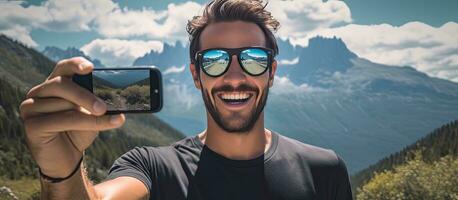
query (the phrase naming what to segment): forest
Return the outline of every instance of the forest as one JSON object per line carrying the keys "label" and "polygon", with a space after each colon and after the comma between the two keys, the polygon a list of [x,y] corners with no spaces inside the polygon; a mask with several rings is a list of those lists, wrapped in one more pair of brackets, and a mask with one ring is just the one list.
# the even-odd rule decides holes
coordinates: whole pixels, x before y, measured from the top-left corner
{"label": "forest", "polygon": [[401,151],[391,155],[352,176],[352,184],[354,193],[358,199],[399,199],[404,200],[413,199],[417,200],[438,199],[458,199],[458,120],[456,120],[444,125],[413,144],[409,145]]}

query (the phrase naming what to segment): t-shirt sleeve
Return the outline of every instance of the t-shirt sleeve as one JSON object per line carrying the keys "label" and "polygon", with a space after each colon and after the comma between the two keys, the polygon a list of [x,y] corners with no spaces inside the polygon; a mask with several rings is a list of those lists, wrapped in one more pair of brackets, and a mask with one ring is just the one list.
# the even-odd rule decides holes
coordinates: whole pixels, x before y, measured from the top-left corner
{"label": "t-shirt sleeve", "polygon": [[151,155],[153,152],[144,147],[137,147],[129,151],[124,154],[116,160],[110,169],[106,180],[114,179],[120,177],[126,176],[135,178],[143,182],[149,191],[151,191],[152,185],[152,169],[154,169],[153,162],[151,162]]}
{"label": "t-shirt sleeve", "polygon": [[340,180],[337,182],[336,191],[336,200],[352,200],[353,198],[352,193],[351,186],[347,169],[345,163],[342,158],[338,155],[338,164],[336,170],[336,174],[337,180]]}

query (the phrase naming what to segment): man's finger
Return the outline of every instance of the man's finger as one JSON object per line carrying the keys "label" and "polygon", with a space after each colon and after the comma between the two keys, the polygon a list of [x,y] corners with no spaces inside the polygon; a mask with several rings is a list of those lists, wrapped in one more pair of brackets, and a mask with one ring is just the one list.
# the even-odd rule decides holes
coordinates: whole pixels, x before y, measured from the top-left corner
{"label": "man's finger", "polygon": [[87,90],[74,83],[70,78],[66,77],[58,76],[42,84],[31,89],[27,95],[28,98],[35,98],[37,97],[42,98],[57,97],[62,98],[71,102],[88,110],[92,113],[96,115],[100,115],[106,112],[106,104],[99,98]]}
{"label": "man's finger", "polygon": [[71,141],[72,141],[72,143],[78,151],[82,152],[89,147],[94,140],[97,136],[99,132],[97,131],[72,131],[70,132],[66,132],[66,133]]}
{"label": "man's finger", "polygon": [[125,118],[123,114],[113,115],[107,115],[99,116],[89,115],[82,113],[78,111],[66,111],[62,112],[53,113],[29,119],[25,122],[33,135],[34,130],[41,133],[46,132],[53,133],[67,131],[96,131],[107,130],[117,128],[121,126],[125,122]]}
{"label": "man's finger", "polygon": [[60,98],[50,97],[52,98],[31,98],[27,99],[21,103],[20,107],[21,115],[22,119],[25,119],[36,116],[41,114],[61,111],[72,110],[77,108],[78,106],[75,104],[67,100]]}
{"label": "man's finger", "polygon": [[53,79],[54,77],[61,76],[72,76],[75,74],[86,74],[90,73],[93,69],[93,64],[89,61],[83,57],[72,57],[74,58],[65,59],[58,62],[55,67],[53,71],[49,76],[47,80]]}

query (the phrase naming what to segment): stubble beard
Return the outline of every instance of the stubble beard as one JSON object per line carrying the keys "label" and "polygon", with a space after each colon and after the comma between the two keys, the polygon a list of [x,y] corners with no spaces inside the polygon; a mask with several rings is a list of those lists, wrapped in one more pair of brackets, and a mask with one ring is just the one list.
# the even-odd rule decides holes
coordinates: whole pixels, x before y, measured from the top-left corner
{"label": "stubble beard", "polygon": [[[269,86],[266,86],[262,93],[262,96],[258,104],[254,103],[255,104],[251,109],[248,116],[244,118],[240,113],[232,113],[228,115],[230,116],[224,117],[223,115],[210,100],[210,95],[206,89],[202,89],[202,94],[205,105],[207,110],[211,116],[220,128],[229,133],[236,133],[245,134],[250,132],[253,128],[263,110],[266,103],[269,90]],[[259,93],[259,89],[258,92],[252,97],[258,97]],[[214,99],[219,97],[214,97]]]}

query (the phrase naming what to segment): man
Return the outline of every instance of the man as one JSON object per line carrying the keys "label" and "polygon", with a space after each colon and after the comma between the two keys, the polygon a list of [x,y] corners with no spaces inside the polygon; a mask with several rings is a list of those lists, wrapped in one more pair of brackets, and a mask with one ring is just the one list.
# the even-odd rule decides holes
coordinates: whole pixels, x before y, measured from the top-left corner
{"label": "man", "polygon": [[105,182],[95,185],[89,181],[81,163],[84,150],[92,143],[98,131],[120,127],[125,121],[124,115],[105,116],[106,105],[95,96],[71,82],[72,74],[86,74],[92,71],[93,65],[80,57],[60,61],[46,81],[30,90],[21,106],[21,115],[24,119],[29,147],[40,169],[43,199],[180,199],[352,199],[348,176],[344,162],[332,151],[301,143],[264,128],[264,106],[267,100],[268,90],[272,86],[277,65],[274,56],[278,54],[276,42],[271,30],[276,30],[279,24],[265,9],[261,1],[239,1],[217,0],[207,5],[202,16],[195,17],[188,23],[187,30],[190,35],[190,69],[195,85],[201,92],[207,111],[207,129],[198,135],[184,139],[170,146],[162,147],[138,147],[126,153],[115,161]]}

